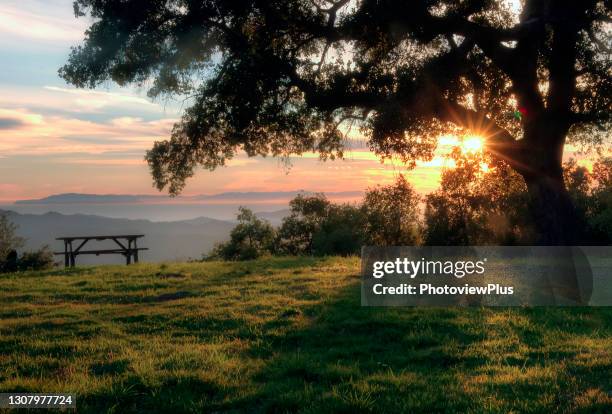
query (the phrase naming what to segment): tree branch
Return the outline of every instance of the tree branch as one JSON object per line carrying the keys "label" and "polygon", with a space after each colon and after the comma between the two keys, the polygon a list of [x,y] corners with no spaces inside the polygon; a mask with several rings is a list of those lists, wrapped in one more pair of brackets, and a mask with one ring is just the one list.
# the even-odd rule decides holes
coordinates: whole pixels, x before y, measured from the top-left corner
{"label": "tree branch", "polygon": [[518,171],[523,171],[528,168],[522,161],[520,142],[516,140],[508,131],[498,125],[481,112],[469,109],[457,103],[441,97],[438,97],[437,115],[438,119],[453,123],[466,129],[471,130],[485,138],[485,148],[495,157],[506,162]]}
{"label": "tree branch", "polygon": [[513,49],[503,46],[501,42],[506,41],[519,40],[521,33],[519,27],[508,29],[494,28],[485,26],[460,18],[438,18],[434,17],[432,21],[435,27],[438,27],[441,32],[447,34],[458,34],[475,42],[491,60],[512,78],[516,72],[516,67],[517,63],[515,58]]}
{"label": "tree branch", "polygon": [[581,124],[596,123],[601,122],[607,120],[603,113],[598,112],[594,112],[580,113],[572,112],[567,119],[570,124]]}

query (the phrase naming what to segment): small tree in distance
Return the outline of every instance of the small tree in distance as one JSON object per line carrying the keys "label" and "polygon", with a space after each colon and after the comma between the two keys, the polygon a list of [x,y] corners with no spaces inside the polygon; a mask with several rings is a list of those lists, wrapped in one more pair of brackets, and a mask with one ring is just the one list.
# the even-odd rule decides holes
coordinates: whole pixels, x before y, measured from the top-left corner
{"label": "small tree in distance", "polygon": [[301,194],[290,201],[290,215],[285,217],[277,233],[276,250],[284,254],[299,255],[342,255],[359,254],[362,245],[414,245],[420,243],[419,196],[401,173],[394,184],[372,188],[367,191],[362,202],[356,205],[350,204],[336,204],[331,202],[322,194],[307,195]]}
{"label": "small tree in distance", "polygon": [[420,234],[421,230],[419,208],[420,197],[401,173],[392,185],[375,187],[368,190],[365,195],[362,206],[365,221],[364,226],[365,238],[369,244],[391,246],[415,245],[420,243]]}
{"label": "small tree in distance", "polygon": [[290,215],[284,218],[277,234],[277,251],[283,254],[298,255],[349,255],[358,253],[364,241],[362,228],[363,224],[361,209],[357,206],[349,204],[336,204],[331,202],[322,194],[298,194],[290,203]]}
{"label": "small tree in distance", "polygon": [[0,215],[0,273],[9,272],[46,269],[52,267],[54,263],[52,252],[47,245],[35,251],[21,252],[21,257],[17,252],[25,246],[25,239],[16,234],[17,226],[9,220],[8,214],[2,212]]}
{"label": "small tree in distance", "polygon": [[275,230],[266,220],[259,219],[252,211],[244,207],[239,207],[237,218],[238,224],[234,227],[230,233],[230,240],[224,243],[218,244],[208,256],[207,259],[214,259],[218,258],[226,260],[249,260],[258,258],[267,254],[271,254],[274,248]]}
{"label": "small tree in distance", "polygon": [[321,256],[326,255],[340,255],[342,256],[355,255],[359,253],[364,242],[364,237],[362,229],[363,216],[359,207],[355,205],[346,203],[342,204],[337,204],[331,203],[326,216],[322,222],[318,230],[313,236],[312,244],[313,248],[313,254]]}
{"label": "small tree in distance", "polygon": [[290,211],[290,215],[284,218],[281,226],[278,231],[278,237],[277,242],[279,250],[287,254],[296,255],[307,254],[309,255],[314,253],[313,240],[314,234],[319,231],[323,222],[328,216],[331,204],[327,198],[322,194],[304,195],[306,194],[299,194],[289,202]]}
{"label": "small tree in distance", "polygon": [[427,195],[425,199],[424,228],[424,244],[432,245],[508,245],[532,243],[534,238],[532,228],[527,215],[528,196],[526,187],[521,177],[503,162],[488,166],[490,159],[480,153],[466,154],[457,148],[451,153],[456,166],[443,171],[439,189]]}
{"label": "small tree in distance", "polygon": [[605,244],[612,244],[612,156],[596,163],[593,167],[593,178],[597,184],[593,191],[595,200],[594,211],[594,216],[591,220],[591,224],[594,231],[599,237],[600,243]]}
{"label": "small tree in distance", "polygon": [[9,220],[8,214],[2,213],[0,216],[0,262],[4,261],[11,252],[22,248],[25,243],[25,239],[16,235],[17,226]]}

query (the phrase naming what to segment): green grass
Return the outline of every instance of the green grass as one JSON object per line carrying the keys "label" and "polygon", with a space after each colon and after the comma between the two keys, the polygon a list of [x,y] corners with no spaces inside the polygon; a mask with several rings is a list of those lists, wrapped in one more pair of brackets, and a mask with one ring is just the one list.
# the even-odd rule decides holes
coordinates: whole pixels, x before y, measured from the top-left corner
{"label": "green grass", "polygon": [[90,267],[0,276],[0,392],[76,392],[78,412],[184,412],[357,413],[361,412],[422,413],[448,412],[491,413],[612,412],[612,308],[540,308],[536,309],[496,308],[360,308],[358,259],[277,258],[244,263],[215,263]]}

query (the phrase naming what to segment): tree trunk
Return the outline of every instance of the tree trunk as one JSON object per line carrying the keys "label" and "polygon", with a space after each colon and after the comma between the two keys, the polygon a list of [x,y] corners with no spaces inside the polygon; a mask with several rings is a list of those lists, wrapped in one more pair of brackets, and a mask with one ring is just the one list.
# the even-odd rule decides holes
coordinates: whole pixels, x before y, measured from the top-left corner
{"label": "tree trunk", "polygon": [[519,171],[526,183],[530,197],[530,208],[532,224],[536,234],[535,244],[550,246],[567,246],[576,245],[580,239],[580,222],[577,211],[564,183],[562,162],[565,140],[569,127],[561,117],[547,113],[525,124],[525,137],[522,141],[522,145],[519,163],[522,168]]}
{"label": "tree trunk", "polygon": [[524,168],[521,172],[527,185],[530,198],[530,208],[532,223],[536,237],[535,244],[542,246],[567,246],[553,248],[540,259],[548,261],[549,270],[546,274],[547,285],[541,288],[549,290],[551,304],[587,304],[590,298],[592,286],[592,275],[589,270],[578,270],[574,249],[570,247],[578,245],[582,239],[581,221],[573,202],[565,187],[562,166],[563,139],[558,136],[542,135],[537,145],[533,144],[535,140],[531,140],[527,156],[523,157]]}
{"label": "tree trunk", "polygon": [[581,231],[577,212],[564,184],[562,170],[553,174],[531,175],[525,178],[530,197],[530,208],[533,225],[536,235],[535,243],[539,245],[554,246],[570,246],[579,243]]}

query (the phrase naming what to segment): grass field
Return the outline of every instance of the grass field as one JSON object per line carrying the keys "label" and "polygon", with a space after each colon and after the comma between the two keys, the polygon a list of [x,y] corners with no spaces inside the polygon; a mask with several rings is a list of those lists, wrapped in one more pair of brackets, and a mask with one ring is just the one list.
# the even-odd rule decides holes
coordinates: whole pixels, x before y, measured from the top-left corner
{"label": "grass field", "polygon": [[466,309],[360,308],[358,259],[275,259],[243,263],[208,263],[91,267],[35,273],[0,275],[0,392],[16,391],[77,393],[78,412],[195,412],[348,413],[371,412],[404,413],[491,413],[612,412],[612,308]]}

